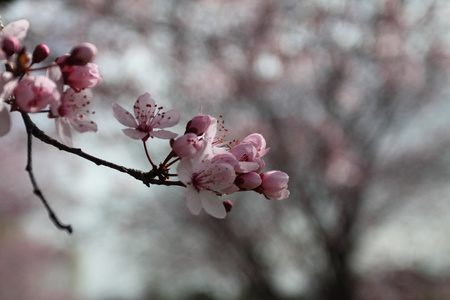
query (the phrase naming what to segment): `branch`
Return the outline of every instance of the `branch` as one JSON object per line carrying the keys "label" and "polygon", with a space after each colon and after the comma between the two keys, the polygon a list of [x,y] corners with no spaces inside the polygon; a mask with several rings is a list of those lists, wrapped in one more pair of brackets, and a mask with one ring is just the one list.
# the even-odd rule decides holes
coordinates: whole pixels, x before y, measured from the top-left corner
{"label": "branch", "polygon": [[173,181],[161,180],[158,176],[161,169],[153,169],[149,172],[145,172],[138,170],[124,167],[96,157],[86,153],[78,148],[72,148],[65,145],[50,137],[37,127],[26,113],[21,113],[26,127],[31,133],[35,137],[45,143],[54,146],[60,150],[74,154],[92,162],[99,166],[105,166],[123,173],[125,173],[142,182],[149,187],[151,184],[171,186],[185,186],[181,181]]}
{"label": "branch", "polygon": [[[36,182],[32,168],[32,132],[30,127],[26,125],[27,135],[27,164],[25,168],[29,175],[34,190],[33,191],[36,196],[40,199],[46,209],[51,220],[58,229],[67,231],[70,235],[73,231],[71,225],[67,225],[62,223],[58,218],[49,204],[43,195]],[[27,115],[24,113],[22,113],[22,116]]]}
{"label": "branch", "polygon": [[185,186],[181,181],[167,181],[164,176],[161,176],[163,172],[167,172],[164,165],[159,168],[154,168],[149,172],[145,172],[124,167],[98,158],[88,154],[77,148],[72,148],[67,146],[48,136],[33,123],[27,113],[21,112],[27,132],[27,161],[26,170],[29,174],[30,180],[33,186],[33,192],[40,199],[48,213],[50,219],[58,229],[67,231],[70,235],[73,231],[71,225],[67,225],[61,222],[41,192],[35,179],[32,167],[32,136],[33,136],[45,143],[46,143],[55,147],[62,151],[65,151],[74,154],[92,162],[99,166],[102,165],[127,174],[142,182],[146,185],[154,184],[170,186]]}

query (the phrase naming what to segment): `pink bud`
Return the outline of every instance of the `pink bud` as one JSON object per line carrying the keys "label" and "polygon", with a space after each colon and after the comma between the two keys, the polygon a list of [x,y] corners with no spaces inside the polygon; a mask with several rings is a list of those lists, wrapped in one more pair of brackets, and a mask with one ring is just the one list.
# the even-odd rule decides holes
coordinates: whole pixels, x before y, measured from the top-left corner
{"label": "pink bud", "polygon": [[230,212],[233,206],[233,203],[231,201],[227,200],[222,202],[224,203],[223,204],[225,208],[226,212]]}
{"label": "pink bud", "polygon": [[3,40],[2,50],[3,50],[8,57],[13,55],[18,51],[20,46],[20,42],[16,37],[12,36],[6,36]]}
{"label": "pink bud", "polygon": [[289,180],[289,176],[285,173],[280,171],[270,171],[265,173],[261,174],[262,184],[258,189],[264,194],[266,198],[270,199],[281,200],[285,199],[289,196],[289,192],[287,189],[287,185]]}
{"label": "pink bud", "polygon": [[251,172],[247,173],[241,174],[235,179],[235,185],[244,190],[252,190],[256,188],[261,185],[262,181],[262,180],[259,174],[255,172]]}
{"label": "pink bud", "polygon": [[48,46],[44,44],[37,45],[33,52],[32,59],[32,63],[39,63],[41,62],[49,56],[50,52],[50,50]]}
{"label": "pink bud", "polygon": [[202,149],[203,142],[198,140],[198,136],[193,133],[188,133],[184,135],[172,141],[171,140],[171,145],[174,152],[181,158],[193,158],[197,153],[200,149]]}
{"label": "pink bud", "polygon": [[70,57],[69,58],[67,62],[68,64],[73,65],[83,66],[93,61],[97,54],[97,49],[93,44],[89,43],[83,43],[74,47],[71,51]]}
{"label": "pink bud", "polygon": [[187,123],[186,128],[186,132],[184,133],[193,133],[199,136],[203,134],[207,130],[211,123],[212,119],[209,115],[197,115]]}

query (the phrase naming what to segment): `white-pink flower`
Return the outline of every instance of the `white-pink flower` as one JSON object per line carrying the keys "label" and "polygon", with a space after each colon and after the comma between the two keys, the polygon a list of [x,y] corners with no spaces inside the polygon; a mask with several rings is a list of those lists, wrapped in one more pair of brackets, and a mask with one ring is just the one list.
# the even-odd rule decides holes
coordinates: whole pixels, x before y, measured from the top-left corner
{"label": "white-pink flower", "polygon": [[88,116],[93,113],[89,109],[90,102],[92,98],[92,94],[91,90],[84,90],[77,92],[70,88],[64,92],[59,105],[56,110],[52,108],[52,113],[55,118],[55,123],[58,136],[68,146],[72,147],[72,138],[70,126],[76,131],[81,133],[90,131],[95,132],[97,131],[97,126]]}
{"label": "white-pink flower", "polygon": [[33,113],[38,112],[45,108],[49,105],[59,101],[61,95],[59,91],[55,82],[48,78],[44,76],[28,76],[23,79],[15,86],[14,93],[16,99],[16,103],[23,112],[29,112]]}
{"label": "white-pink flower", "polygon": [[227,215],[225,207],[219,196],[229,187],[233,185],[235,177],[234,167],[226,162],[219,160],[212,162],[212,147],[209,143],[198,153],[192,163],[191,159],[183,158],[177,167],[178,176],[181,182],[185,184],[186,188],[185,198],[187,207],[190,212],[194,214],[199,214],[202,208],[209,214],[217,218],[223,218]]}
{"label": "white-pink flower", "polygon": [[262,157],[266,154],[267,154],[271,147],[267,148],[266,147],[266,142],[264,138],[261,134],[257,133],[254,133],[249,135],[240,142],[243,143],[249,143],[253,144],[257,151],[257,153],[256,157],[258,158]]}
{"label": "white-pink flower", "polygon": [[174,109],[167,112],[162,112],[162,107],[157,107],[154,101],[148,93],[146,93],[138,97],[133,107],[135,118],[130,113],[119,105],[114,103],[113,108],[114,116],[121,124],[131,128],[123,129],[123,132],[128,136],[134,139],[141,139],[145,142],[149,137],[153,138],[155,137],[165,139],[170,139],[175,138],[177,134],[167,130],[161,129],[174,126],[180,121],[180,115],[179,111]]}
{"label": "white-pink flower", "polygon": [[287,189],[289,177],[286,173],[279,171],[269,171],[261,174],[262,184],[258,188],[264,195],[267,199],[278,200],[282,200],[287,198],[290,193]]}

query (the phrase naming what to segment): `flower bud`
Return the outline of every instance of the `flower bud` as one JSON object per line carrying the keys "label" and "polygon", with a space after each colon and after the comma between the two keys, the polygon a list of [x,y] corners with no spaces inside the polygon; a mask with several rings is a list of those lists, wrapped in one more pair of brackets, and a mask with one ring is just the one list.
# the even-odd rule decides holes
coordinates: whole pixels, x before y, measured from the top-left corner
{"label": "flower bud", "polygon": [[198,140],[198,138],[195,134],[191,133],[188,133],[176,139],[171,141],[171,145],[174,152],[181,158],[193,158],[197,153],[200,149],[202,149],[203,142]]}
{"label": "flower bud", "polygon": [[8,57],[11,56],[17,52],[18,52],[20,46],[20,42],[16,37],[12,36],[6,36],[3,40],[2,50],[3,50]]}
{"label": "flower bud", "polygon": [[44,44],[37,45],[33,52],[32,59],[32,63],[39,63],[41,62],[49,56],[50,52],[50,50],[48,46]]}
{"label": "flower bud", "polygon": [[231,201],[227,200],[222,202],[224,203],[223,204],[225,208],[226,212],[230,212],[233,206],[233,203]]}
{"label": "flower bud", "polygon": [[244,190],[252,190],[256,188],[261,185],[262,181],[262,180],[259,174],[255,172],[248,172],[250,173],[246,173],[238,175],[234,183],[240,188]]}
{"label": "flower bud", "polygon": [[83,66],[87,64],[88,63],[92,62],[97,54],[97,49],[93,44],[89,43],[83,43],[74,47],[71,51],[70,56],[67,62],[68,64],[73,65]]}
{"label": "flower bud", "polygon": [[186,132],[184,133],[193,133],[199,136],[201,135],[207,130],[211,123],[212,119],[209,115],[197,115],[187,123],[186,128]]}
{"label": "flower bud", "polygon": [[271,171],[261,174],[262,184],[259,188],[266,198],[270,199],[281,200],[285,199],[289,196],[289,192],[287,188],[289,177],[286,173],[279,171]]}

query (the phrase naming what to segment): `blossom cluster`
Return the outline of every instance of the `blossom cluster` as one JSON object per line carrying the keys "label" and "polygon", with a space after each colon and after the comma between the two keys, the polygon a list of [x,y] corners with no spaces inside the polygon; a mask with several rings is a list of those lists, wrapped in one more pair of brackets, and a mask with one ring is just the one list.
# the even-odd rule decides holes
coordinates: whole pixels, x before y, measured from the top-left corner
{"label": "blossom cluster", "polygon": [[[194,117],[187,123],[185,132],[181,136],[166,129],[178,124],[180,120],[180,113],[176,108],[165,112],[163,106],[158,106],[149,94],[145,93],[138,97],[133,107],[133,114],[116,103],[112,108],[114,117],[127,128],[122,131],[131,138],[142,141],[148,159],[153,168],[149,173],[154,179],[153,183],[169,185],[181,185],[186,187],[185,199],[188,210],[194,214],[199,214],[202,209],[214,217],[224,218],[233,205],[229,200],[222,201],[221,196],[244,191],[254,191],[264,195],[267,199],[282,200],[290,196],[287,187],[289,178],[286,173],[279,171],[262,172],[265,166],[263,158],[269,151],[263,136],[257,133],[251,134],[240,141],[225,142],[223,133],[227,129],[215,118],[201,113]],[[10,111],[18,111],[24,114],[31,113],[47,113],[48,117],[55,120],[57,133],[61,141],[72,148],[71,128],[79,132],[97,131],[97,126],[88,116],[93,113],[89,108],[92,97],[91,89],[103,82],[98,67],[93,61],[97,53],[96,47],[89,43],[82,43],[72,48],[70,52],[58,57],[52,63],[39,67],[35,67],[50,56],[50,48],[44,44],[37,45],[30,54],[22,43],[30,24],[25,20],[19,20],[2,28],[0,32],[0,60],[7,69],[0,73],[0,137],[9,131],[10,125],[9,112],[5,104],[9,104]],[[157,166],[151,159],[147,149],[146,143],[151,137],[170,140],[171,151],[163,162]],[[177,174],[170,173],[169,168],[177,162]],[[178,181],[169,180],[176,176]],[[45,76],[38,73],[45,70]],[[127,168],[117,167],[122,170]]]}
{"label": "blossom cluster", "polygon": [[[12,111],[20,111],[26,113],[37,113],[46,112],[50,118],[54,119],[59,138],[68,146],[72,146],[71,127],[78,132],[97,131],[97,126],[89,117],[90,111],[88,107],[92,98],[91,88],[95,87],[101,83],[102,79],[97,65],[92,63],[97,53],[96,47],[88,42],[77,45],[67,54],[58,57],[55,61],[44,67],[34,67],[50,56],[50,48],[44,44],[40,44],[35,47],[32,53],[27,52],[26,47],[22,43],[29,28],[29,22],[25,20],[19,20],[5,26],[0,32],[0,60],[6,67],[6,71],[0,73],[0,136],[4,135],[9,131],[10,125],[9,113],[4,104],[9,103]],[[46,75],[31,75],[40,71],[45,71]]]}
{"label": "blossom cluster", "polygon": [[233,205],[230,201],[221,201],[221,195],[244,191],[253,191],[263,194],[267,199],[280,200],[286,199],[289,195],[287,188],[289,178],[286,173],[279,171],[262,172],[265,165],[263,157],[268,151],[264,137],[258,133],[253,133],[246,137],[240,142],[225,142],[223,132],[227,129],[217,119],[208,115],[200,114],[191,119],[187,124],[185,133],[181,136],[176,138],[177,134],[164,129],[176,125],[180,119],[180,113],[176,110],[162,111],[163,107],[158,107],[150,95],[146,93],[138,97],[133,107],[135,116],[117,104],[113,105],[114,116],[122,124],[130,128],[123,130],[126,135],[134,139],[141,140],[145,143],[149,137],[156,137],[170,140],[172,151],[160,167],[162,171],[167,171],[170,165],[169,160],[178,161],[177,172],[178,179],[186,186],[185,200],[188,210],[194,214],[199,214],[202,209],[212,216],[219,218],[224,218]]}

